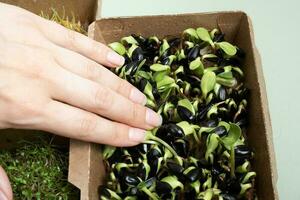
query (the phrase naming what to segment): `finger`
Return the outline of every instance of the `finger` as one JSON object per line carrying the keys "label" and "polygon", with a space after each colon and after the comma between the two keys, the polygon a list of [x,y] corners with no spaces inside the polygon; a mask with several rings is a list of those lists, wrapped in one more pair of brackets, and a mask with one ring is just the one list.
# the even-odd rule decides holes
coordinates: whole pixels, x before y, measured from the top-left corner
{"label": "finger", "polygon": [[92,60],[89,59],[79,54],[63,48],[57,47],[59,48],[55,48],[54,55],[56,61],[59,65],[72,72],[84,78],[91,80],[109,88],[115,91],[125,97],[133,101],[133,102],[145,105],[147,100],[145,95],[129,83],[115,75],[111,71]]}
{"label": "finger", "polygon": [[44,123],[41,123],[39,128],[42,130],[58,134],[63,136],[85,141],[112,145],[117,146],[132,146],[144,141],[145,137],[145,131],[140,129],[135,128],[122,124],[115,122],[110,121],[94,114],[71,106],[57,101],[52,101],[45,107],[44,118]]}
{"label": "finger", "polygon": [[9,180],[3,168],[0,165],[0,199],[7,200],[12,200],[13,198],[12,191]]}
{"label": "finger", "polygon": [[50,88],[50,94],[53,99],[60,101],[65,102],[72,105],[106,117],[115,121],[121,122],[132,126],[141,128],[146,129],[150,129],[160,125],[162,121],[160,115],[159,115],[150,109],[143,106],[139,104],[134,103],[126,98],[118,94],[112,90],[94,82],[83,78],[66,70],[62,68],[57,68],[57,70],[51,78],[53,79],[53,84]]}
{"label": "finger", "polygon": [[95,41],[85,36],[84,35],[68,29],[54,22],[40,18],[36,21],[38,21],[40,29],[45,36],[51,41],[56,44],[60,46],[71,50],[79,53],[86,57],[87,57],[97,62],[109,67],[114,67],[123,65],[125,61],[123,57],[116,53],[108,47],[101,43]]}

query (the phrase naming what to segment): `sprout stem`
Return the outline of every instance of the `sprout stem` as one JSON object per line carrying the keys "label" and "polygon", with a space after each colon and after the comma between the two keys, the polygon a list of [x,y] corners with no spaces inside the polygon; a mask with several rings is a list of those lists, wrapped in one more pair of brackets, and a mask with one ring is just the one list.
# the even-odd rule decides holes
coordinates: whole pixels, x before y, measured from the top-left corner
{"label": "sprout stem", "polygon": [[148,190],[148,188],[147,187],[143,187],[141,190],[147,194],[152,200],[159,200],[156,195],[152,194],[152,192]]}
{"label": "sprout stem", "polygon": [[182,160],[178,154],[176,152],[171,146],[161,139],[157,137],[150,132],[147,132],[146,140],[147,138],[147,140],[151,140],[155,141],[159,143],[169,150],[181,166],[183,164],[182,161]]}
{"label": "sprout stem", "polygon": [[231,178],[235,178],[235,154],[234,147],[231,147],[230,154],[230,169],[231,167],[230,172]]}

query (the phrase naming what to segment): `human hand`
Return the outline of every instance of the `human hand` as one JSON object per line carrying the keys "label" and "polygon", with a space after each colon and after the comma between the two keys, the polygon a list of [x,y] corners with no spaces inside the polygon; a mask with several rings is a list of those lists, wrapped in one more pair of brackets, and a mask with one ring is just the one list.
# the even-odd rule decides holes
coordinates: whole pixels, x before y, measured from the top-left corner
{"label": "human hand", "polygon": [[7,176],[5,172],[1,166],[0,167],[0,200],[11,200],[13,199],[12,190]]}
{"label": "human hand", "polygon": [[81,34],[69,30],[55,23],[42,18],[20,8],[0,3],[0,124],[0,128],[14,128],[42,130],[77,139],[119,146],[129,146],[138,144],[144,140],[145,131],[161,124],[161,117],[153,111],[145,107],[146,97],[129,83],[119,78],[103,66],[114,67],[124,64],[124,59],[104,45],[94,41]]}

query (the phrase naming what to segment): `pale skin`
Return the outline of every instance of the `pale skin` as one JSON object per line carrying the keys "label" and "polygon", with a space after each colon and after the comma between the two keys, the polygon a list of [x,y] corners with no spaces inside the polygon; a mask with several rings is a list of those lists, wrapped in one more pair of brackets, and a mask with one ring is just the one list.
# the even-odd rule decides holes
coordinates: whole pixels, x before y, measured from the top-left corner
{"label": "pale skin", "polygon": [[[20,8],[0,3],[0,117],[0,129],[10,128],[31,129],[42,130],[70,138],[117,146],[131,146],[141,143],[144,139],[146,130],[160,125],[162,121],[160,116],[153,111],[145,107],[146,96],[127,82],[119,78],[108,69],[123,65],[124,59],[103,44],[92,40],[85,36],[65,28],[53,22],[49,21]],[[0,167],[0,200],[9,200],[13,198],[9,182],[4,170]]]}

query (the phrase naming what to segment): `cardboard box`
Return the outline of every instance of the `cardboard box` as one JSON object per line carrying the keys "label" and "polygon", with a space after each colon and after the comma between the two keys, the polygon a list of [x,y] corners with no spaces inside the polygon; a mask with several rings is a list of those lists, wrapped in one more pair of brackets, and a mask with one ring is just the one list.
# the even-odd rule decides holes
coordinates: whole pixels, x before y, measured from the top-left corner
{"label": "cardboard box", "polygon": [[97,0],[41,0],[0,0],[0,2],[1,2],[18,6],[30,11],[34,13],[40,15],[42,10],[45,14],[51,14],[51,8],[53,8],[58,12],[60,16],[68,16],[70,20],[74,17],[81,22],[84,27],[87,28],[89,24],[93,22],[95,20],[98,2]]}
{"label": "cardboard box", "polygon": [[[89,37],[106,44],[118,40],[122,37],[134,33],[146,36],[155,35],[162,37],[169,35],[179,35],[185,28],[202,26],[210,29],[218,27],[226,34],[226,39],[236,44],[245,50],[246,57],[243,69],[246,75],[246,83],[251,92],[249,103],[249,126],[247,133],[250,145],[255,151],[255,158],[252,163],[255,171],[258,172],[256,186],[257,192],[259,199],[268,200],[278,199],[277,189],[276,187],[277,175],[273,144],[272,141],[272,131],[268,108],[266,92],[259,54],[256,49],[254,42],[254,37],[251,22],[248,16],[242,12],[219,12],[215,13],[191,14],[120,18],[102,19],[95,22],[89,27]],[[69,181],[81,190],[81,200],[98,200],[98,195],[97,190],[102,181],[105,176],[99,145],[95,144],[71,140],[70,145],[69,176]],[[61,15],[65,11],[66,15],[70,17],[74,16],[78,19],[86,26],[95,19],[97,0],[91,0],[82,1],[78,0],[0,0],[0,2],[8,3],[20,6],[38,14],[43,10],[46,14],[50,7],[55,8]],[[18,130],[9,129],[0,131],[0,148],[8,148],[15,147],[20,139],[25,139],[32,140],[35,136],[40,134],[40,131]],[[68,140],[58,137],[56,142],[61,144],[68,148]]]}
{"label": "cardboard box", "polygon": [[[184,30],[191,27],[195,28],[201,26],[210,29],[218,27],[226,34],[226,39],[240,47],[246,52],[246,58],[243,67],[246,77],[246,84],[252,93],[249,100],[249,127],[247,131],[248,138],[250,145],[255,150],[255,157],[252,163],[255,171],[257,172],[256,187],[258,198],[264,200],[271,200],[278,199],[276,184],[277,178],[274,151],[272,140],[272,132],[265,86],[259,54],[254,43],[254,36],[250,19],[244,12],[217,12],[215,13],[193,14],[132,17],[120,18],[101,19],[93,23],[89,28],[89,36],[96,40],[107,44],[129,35],[133,33],[145,36],[155,35],[161,37],[168,35],[178,36]],[[70,148],[69,181],[81,189],[81,200],[95,200],[99,198],[97,194],[97,189],[105,175],[103,163],[101,157],[99,145],[71,140]]]}

